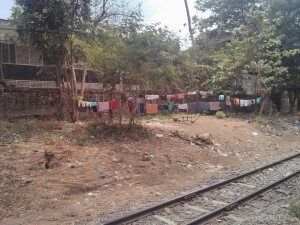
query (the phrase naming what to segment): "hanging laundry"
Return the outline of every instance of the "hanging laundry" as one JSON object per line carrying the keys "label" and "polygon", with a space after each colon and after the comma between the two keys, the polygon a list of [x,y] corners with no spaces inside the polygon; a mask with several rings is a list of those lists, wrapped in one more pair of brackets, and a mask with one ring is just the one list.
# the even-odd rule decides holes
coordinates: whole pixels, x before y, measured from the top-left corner
{"label": "hanging laundry", "polygon": [[98,107],[97,102],[91,102],[91,105],[93,112],[97,112],[98,111]]}
{"label": "hanging laundry", "polygon": [[79,100],[78,101],[78,108],[81,107],[85,107],[85,101]]}
{"label": "hanging laundry", "polygon": [[159,95],[145,95],[145,99],[148,100],[154,100],[159,99]]}
{"label": "hanging laundry", "polygon": [[172,104],[168,105],[168,111],[171,112],[177,109],[177,104]]}
{"label": "hanging laundry", "polygon": [[140,103],[145,104],[146,102],[146,101],[144,97],[140,97],[139,95],[137,102],[138,103]]}
{"label": "hanging laundry", "polygon": [[239,103],[240,101],[240,105],[241,107],[245,107],[246,105],[246,100],[240,99]]}
{"label": "hanging laundry", "polygon": [[220,109],[225,109],[226,107],[226,103],[223,101],[221,101],[220,104]]}
{"label": "hanging laundry", "polygon": [[169,106],[165,104],[161,105],[158,105],[158,109],[161,110],[168,110],[169,108]]}
{"label": "hanging laundry", "polygon": [[210,107],[209,102],[199,102],[198,106],[199,110],[200,111],[205,110],[209,110]]}
{"label": "hanging laundry", "polygon": [[171,95],[167,95],[167,99],[173,99],[177,97],[176,94],[169,94]]}
{"label": "hanging laundry", "polygon": [[98,102],[98,111],[101,112],[108,112],[110,110],[109,101],[105,102]]}
{"label": "hanging laundry", "polygon": [[88,102],[87,100],[86,105],[86,107],[92,107],[92,102]]}
{"label": "hanging laundry", "polygon": [[128,106],[128,109],[131,114],[133,112],[134,104],[133,98],[129,98],[127,102]]}
{"label": "hanging laundry", "polygon": [[260,97],[259,96],[256,100],[257,105],[258,104],[261,104],[262,98]]}
{"label": "hanging laundry", "polygon": [[251,106],[252,102],[251,100],[246,100],[240,99],[240,106],[243,107],[247,107]]}
{"label": "hanging laundry", "polygon": [[177,98],[180,99],[184,99],[186,95],[186,93],[179,93],[178,95],[177,93]]}
{"label": "hanging laundry", "polygon": [[146,106],[146,110],[147,114],[157,114],[158,112],[158,104],[151,104],[147,103]]}
{"label": "hanging laundry", "polygon": [[230,106],[228,107],[232,106],[232,105],[231,101],[226,101],[226,106]]}
{"label": "hanging laundry", "polygon": [[145,104],[143,103],[138,103],[136,107],[136,111],[139,113],[145,113]]}
{"label": "hanging laundry", "polygon": [[188,103],[188,108],[187,112],[190,114],[194,114],[198,112],[197,102],[192,102],[194,103]]}
{"label": "hanging laundry", "polygon": [[226,96],[226,102],[230,102],[231,99],[230,96]]}
{"label": "hanging laundry", "polygon": [[165,95],[160,95],[160,99],[163,100],[167,100],[167,96]]}
{"label": "hanging laundry", "polygon": [[204,96],[208,94],[208,92],[206,91],[199,91],[200,95]]}
{"label": "hanging laundry", "polygon": [[196,95],[198,93],[195,91],[193,92],[188,92],[187,95]]}
{"label": "hanging laundry", "polygon": [[225,100],[225,96],[223,95],[219,95],[218,99],[220,100],[218,101],[224,101]]}
{"label": "hanging laundry", "polygon": [[240,100],[237,98],[233,98],[233,104],[235,105],[239,105],[240,104]]}
{"label": "hanging laundry", "polygon": [[92,108],[93,112],[97,112],[98,111],[98,107],[96,106],[92,106]]}
{"label": "hanging laundry", "polygon": [[83,101],[81,102],[82,106],[83,107],[87,107],[87,101]]}
{"label": "hanging laundry", "polygon": [[209,102],[210,109],[209,107],[209,109],[213,111],[218,111],[220,108],[220,102]]}
{"label": "hanging laundry", "polygon": [[183,104],[178,104],[178,110],[183,111],[187,111],[188,107],[189,106],[185,103]]}
{"label": "hanging laundry", "polygon": [[111,110],[112,110],[118,109],[118,101],[114,100],[110,101],[109,100],[109,105]]}
{"label": "hanging laundry", "polygon": [[91,106],[94,107],[96,106],[97,108],[97,102],[91,102]]}

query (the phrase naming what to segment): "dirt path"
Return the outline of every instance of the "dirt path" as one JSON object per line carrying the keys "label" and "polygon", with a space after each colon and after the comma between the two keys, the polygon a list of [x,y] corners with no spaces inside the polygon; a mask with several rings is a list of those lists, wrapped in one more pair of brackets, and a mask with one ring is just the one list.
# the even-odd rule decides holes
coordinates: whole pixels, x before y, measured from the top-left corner
{"label": "dirt path", "polygon": [[[175,122],[171,119],[149,119],[141,122],[151,130],[152,134],[146,139],[116,141],[112,140],[98,140],[88,145],[82,146],[74,145],[65,138],[62,131],[51,132],[50,138],[40,139],[31,138],[25,141],[18,141],[8,144],[1,144],[0,166],[1,170],[0,189],[0,224],[41,224],[45,225],[56,224],[94,224],[124,213],[174,196],[181,193],[190,191],[206,183],[231,176],[240,170],[248,170],[265,163],[300,151],[299,127],[287,122],[282,121],[278,123],[270,122],[263,125],[256,123],[251,120],[231,118],[218,119],[213,116],[202,116],[194,123],[184,121],[178,116],[181,121]],[[173,136],[171,132],[176,130],[189,137],[196,134],[211,133],[215,144],[208,146],[198,146]],[[44,169],[44,153],[47,149],[55,156],[51,160],[51,169]]]}

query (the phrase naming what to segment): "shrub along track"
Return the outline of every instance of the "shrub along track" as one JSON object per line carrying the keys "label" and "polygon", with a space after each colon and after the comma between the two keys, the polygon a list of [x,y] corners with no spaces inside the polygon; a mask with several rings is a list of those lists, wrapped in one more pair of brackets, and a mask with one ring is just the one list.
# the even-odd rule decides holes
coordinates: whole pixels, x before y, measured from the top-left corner
{"label": "shrub along track", "polygon": [[300,173],[300,159],[299,161],[300,153],[298,153],[287,158],[280,160],[226,180],[208,186],[170,200],[130,214],[121,217],[104,223],[104,225],[127,224],[190,224],[200,224],[208,221],[218,216],[227,211],[233,210],[240,204],[256,197],[264,192],[273,188],[299,175]]}

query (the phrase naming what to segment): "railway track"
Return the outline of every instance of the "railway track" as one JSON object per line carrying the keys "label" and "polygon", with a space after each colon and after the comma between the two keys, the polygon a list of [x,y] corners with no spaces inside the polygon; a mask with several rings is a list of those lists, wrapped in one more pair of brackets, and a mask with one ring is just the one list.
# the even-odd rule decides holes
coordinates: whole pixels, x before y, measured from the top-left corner
{"label": "railway track", "polygon": [[173,225],[177,225],[181,224],[190,225],[202,224],[212,219],[236,208],[241,204],[256,197],[269,190],[287,181],[300,176],[300,153],[291,156],[231,178],[202,188],[192,192],[167,201],[126,215],[103,223],[103,225],[132,224],[131,225],[151,224],[156,225],[162,224]]}

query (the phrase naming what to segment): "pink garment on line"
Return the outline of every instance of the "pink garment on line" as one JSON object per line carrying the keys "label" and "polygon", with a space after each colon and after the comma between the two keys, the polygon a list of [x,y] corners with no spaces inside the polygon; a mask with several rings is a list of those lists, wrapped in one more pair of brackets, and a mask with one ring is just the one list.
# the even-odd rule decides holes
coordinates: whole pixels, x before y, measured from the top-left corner
{"label": "pink garment on line", "polygon": [[176,94],[170,94],[172,95],[167,95],[167,99],[172,99],[177,97]]}
{"label": "pink garment on line", "polygon": [[106,112],[110,110],[110,108],[109,101],[105,102],[98,102],[98,111],[101,112]]}

